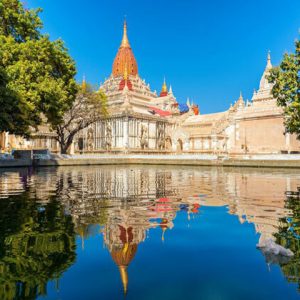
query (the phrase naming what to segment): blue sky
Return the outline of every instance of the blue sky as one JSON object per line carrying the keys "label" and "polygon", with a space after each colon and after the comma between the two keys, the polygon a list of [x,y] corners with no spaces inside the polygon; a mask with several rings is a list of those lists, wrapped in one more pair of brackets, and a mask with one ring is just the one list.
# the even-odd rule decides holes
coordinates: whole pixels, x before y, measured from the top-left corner
{"label": "blue sky", "polygon": [[265,66],[267,53],[270,49],[273,64],[278,64],[284,52],[293,50],[295,39],[299,37],[300,19],[300,0],[226,0],[99,0],[26,0],[28,7],[43,7],[41,17],[44,23],[44,31],[50,34],[52,39],[63,38],[77,64],[79,81],[85,73],[88,81],[94,84],[102,82],[110,75],[113,61],[121,41],[124,14],[127,18],[129,39],[139,66],[139,73],[154,90],[160,91],[164,75],[168,84],[172,84],[173,91],[179,102],[185,102],[188,97],[200,106],[201,114],[225,110],[238,98],[241,90],[246,99],[251,99],[254,89],[258,87],[260,78]]}

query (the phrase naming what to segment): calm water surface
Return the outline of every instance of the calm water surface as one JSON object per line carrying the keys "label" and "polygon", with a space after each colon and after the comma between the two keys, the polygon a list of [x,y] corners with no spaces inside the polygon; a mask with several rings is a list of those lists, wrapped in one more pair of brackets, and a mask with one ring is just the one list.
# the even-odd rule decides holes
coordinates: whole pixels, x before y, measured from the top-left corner
{"label": "calm water surface", "polygon": [[[149,167],[133,166],[108,166],[104,167],[73,167],[41,169],[13,169],[0,171],[0,299],[206,299],[300,299],[300,201],[284,195],[286,191],[295,191],[300,184],[300,171],[244,169],[230,169],[153,166]],[[292,259],[266,256],[255,247],[259,239],[270,237],[296,254]]]}

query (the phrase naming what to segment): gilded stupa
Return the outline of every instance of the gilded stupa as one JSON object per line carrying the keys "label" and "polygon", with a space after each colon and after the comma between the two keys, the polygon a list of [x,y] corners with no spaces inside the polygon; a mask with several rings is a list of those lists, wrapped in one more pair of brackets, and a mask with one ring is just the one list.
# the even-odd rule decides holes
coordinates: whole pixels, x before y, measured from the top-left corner
{"label": "gilded stupa", "polygon": [[114,60],[113,64],[112,75],[115,77],[123,76],[126,72],[129,75],[136,76],[138,73],[138,68],[137,63],[130,45],[127,34],[127,25],[126,21],[124,21],[123,32],[123,36],[122,41],[117,54]]}

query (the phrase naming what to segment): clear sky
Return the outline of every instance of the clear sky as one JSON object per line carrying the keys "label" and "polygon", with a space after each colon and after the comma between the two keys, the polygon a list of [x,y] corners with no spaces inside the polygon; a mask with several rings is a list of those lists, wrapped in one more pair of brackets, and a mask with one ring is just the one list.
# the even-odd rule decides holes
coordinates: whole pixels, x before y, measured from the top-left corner
{"label": "clear sky", "polygon": [[85,73],[88,83],[100,83],[111,74],[112,64],[121,41],[124,14],[127,18],[129,39],[138,63],[139,73],[153,89],[160,91],[164,75],[168,84],[172,84],[173,91],[179,102],[185,102],[188,97],[200,106],[201,114],[225,110],[238,98],[241,90],[245,99],[251,99],[254,89],[258,87],[260,78],[264,69],[268,50],[270,50],[273,64],[278,64],[284,52],[293,50],[295,39],[299,37],[300,19],[300,0],[154,0],[26,0],[27,7],[43,7],[41,17],[44,23],[44,31],[50,34],[52,39],[63,38],[77,64],[79,81]]}

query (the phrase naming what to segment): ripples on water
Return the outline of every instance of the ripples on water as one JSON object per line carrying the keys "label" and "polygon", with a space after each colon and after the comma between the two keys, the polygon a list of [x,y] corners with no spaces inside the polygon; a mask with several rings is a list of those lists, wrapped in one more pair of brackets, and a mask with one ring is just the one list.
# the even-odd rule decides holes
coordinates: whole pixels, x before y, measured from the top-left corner
{"label": "ripples on water", "polygon": [[[121,299],[123,293],[130,299],[249,299],[298,299],[300,271],[299,226],[300,208],[299,199],[287,198],[284,192],[296,190],[300,183],[300,175],[298,171],[243,169],[176,167],[107,166],[103,167],[84,167],[2,170],[0,177],[0,299],[34,299],[41,296],[51,299]],[[260,237],[273,239],[296,254],[292,259],[264,256],[255,246]]]}

